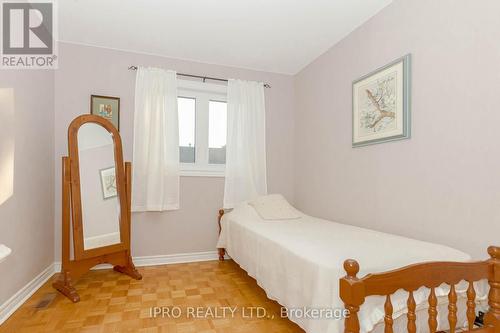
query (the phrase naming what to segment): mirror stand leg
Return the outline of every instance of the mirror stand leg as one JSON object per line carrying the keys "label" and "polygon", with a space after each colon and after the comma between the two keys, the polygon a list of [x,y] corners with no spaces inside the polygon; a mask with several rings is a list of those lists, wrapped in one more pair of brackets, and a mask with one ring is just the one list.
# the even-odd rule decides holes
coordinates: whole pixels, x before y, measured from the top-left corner
{"label": "mirror stand leg", "polygon": [[123,266],[115,265],[113,269],[118,272],[129,276],[134,279],[138,280],[142,280],[142,276],[138,271],[132,261],[131,257],[129,255],[128,257],[127,266]]}
{"label": "mirror stand leg", "polygon": [[71,279],[68,271],[63,271],[60,276],[58,280],[53,283],[53,287],[70,299],[73,303],[79,302],[80,301],[80,297],[71,282]]}

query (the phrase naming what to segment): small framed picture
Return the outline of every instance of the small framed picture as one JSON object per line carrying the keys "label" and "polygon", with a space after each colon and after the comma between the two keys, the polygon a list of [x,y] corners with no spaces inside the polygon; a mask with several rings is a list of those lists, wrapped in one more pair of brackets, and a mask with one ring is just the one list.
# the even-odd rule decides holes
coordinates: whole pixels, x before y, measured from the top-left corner
{"label": "small framed picture", "polygon": [[117,197],[116,175],[115,171],[115,167],[108,167],[110,168],[101,169],[100,172],[100,176],[103,195],[104,200],[112,198]]}
{"label": "small framed picture", "polygon": [[91,95],[91,114],[100,116],[108,120],[119,130],[119,124],[120,116],[119,118],[120,108],[120,98],[107,96]]}
{"label": "small framed picture", "polygon": [[352,146],[356,147],[396,140],[410,138],[410,55],[408,54],[373,72],[368,74],[353,82],[352,119]]}

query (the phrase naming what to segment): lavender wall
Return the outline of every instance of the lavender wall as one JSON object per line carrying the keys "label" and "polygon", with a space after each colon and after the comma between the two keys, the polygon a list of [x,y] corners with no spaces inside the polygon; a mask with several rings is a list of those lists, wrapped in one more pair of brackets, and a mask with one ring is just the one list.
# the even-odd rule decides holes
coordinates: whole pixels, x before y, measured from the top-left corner
{"label": "lavender wall", "polygon": [[[449,245],[468,252],[477,257],[485,257],[487,245],[499,244],[500,224],[500,142],[498,96],[500,92],[500,22],[498,18],[500,2],[495,0],[472,1],[466,0],[398,0],[386,8],[296,75],[296,148],[295,152],[296,172],[295,193],[297,206],[309,213],[342,222]],[[412,139],[353,149],[351,145],[351,81],[407,53],[413,53],[412,73]]]}
{"label": "lavender wall", "polygon": [[14,187],[13,195],[0,206],[0,242],[11,248],[13,252],[4,262],[0,263],[0,306],[54,261],[53,250],[54,239],[53,230],[54,211],[53,206],[54,184],[53,171],[54,163],[53,156],[54,134],[54,71],[34,70],[2,70],[0,74],[0,88],[14,88],[14,122],[15,128]]}
{"label": "lavender wall", "polygon": [[[282,193],[293,202],[293,147],[290,143],[294,130],[293,77],[289,76],[178,60],[161,57],[65,43],[60,43],[59,69],[55,73],[56,108],[55,121],[55,168],[56,185],[55,210],[56,260],[60,260],[60,203],[61,199],[60,186],[60,158],[67,153],[66,131],[71,120],[80,114],[88,113],[90,94],[117,96],[121,98],[120,131],[123,139],[125,160],[132,160],[133,126],[133,113],[135,73],[126,69],[131,65],[154,66],[176,70],[180,72],[212,76],[264,81],[272,85],[272,89],[266,90],[268,167],[268,182],[270,191]],[[133,215],[132,250],[134,256],[159,255],[203,251],[214,251],[218,232],[216,219],[218,210],[222,204],[224,178],[181,177],[181,209],[177,211],[158,213],[142,213]]]}
{"label": "lavender wall", "polygon": [[[60,261],[60,158],[67,153],[66,127],[75,116],[89,112],[89,98],[91,94],[120,96],[122,101],[121,126],[126,160],[131,160],[134,83],[136,75],[126,69],[130,64],[156,66],[189,73],[265,81],[274,87],[266,92],[269,190],[283,194],[307,213],[337,221],[450,245],[471,253],[476,257],[484,257],[486,245],[497,244],[500,231],[500,133],[496,126],[500,121],[497,98],[500,88],[500,22],[497,18],[500,4],[497,0],[484,0],[479,3],[468,0],[397,0],[294,77],[64,43],[60,43],[60,69],[55,71],[1,71],[0,88],[14,88],[16,137],[14,195],[0,206],[0,242],[13,248],[13,253],[0,267],[0,276],[8,276],[7,283],[0,284],[0,305],[54,261],[52,246],[55,242],[55,259]],[[355,149],[351,148],[351,81],[406,53],[413,54],[412,139]],[[140,256],[214,250],[217,233],[215,213],[222,203],[223,178],[183,177],[181,181],[181,210],[173,212],[134,214],[133,219],[133,255]]]}

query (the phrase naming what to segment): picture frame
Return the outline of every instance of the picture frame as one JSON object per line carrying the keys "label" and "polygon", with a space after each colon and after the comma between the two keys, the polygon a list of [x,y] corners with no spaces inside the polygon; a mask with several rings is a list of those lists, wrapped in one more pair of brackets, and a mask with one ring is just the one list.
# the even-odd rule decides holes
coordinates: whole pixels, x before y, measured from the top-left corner
{"label": "picture frame", "polygon": [[352,147],[358,147],[391,141],[406,139],[410,138],[411,133],[410,105],[411,89],[410,85],[411,75],[411,54],[408,54],[352,82]]}
{"label": "picture frame", "polygon": [[118,131],[120,130],[120,98],[118,97],[107,96],[95,95],[91,95],[90,108],[90,114],[100,116],[109,121],[113,124]]}
{"label": "picture frame", "polygon": [[112,198],[117,197],[116,175],[116,171],[114,166],[112,167],[106,168],[99,170],[100,173],[101,187],[103,195],[103,200],[111,199]]}

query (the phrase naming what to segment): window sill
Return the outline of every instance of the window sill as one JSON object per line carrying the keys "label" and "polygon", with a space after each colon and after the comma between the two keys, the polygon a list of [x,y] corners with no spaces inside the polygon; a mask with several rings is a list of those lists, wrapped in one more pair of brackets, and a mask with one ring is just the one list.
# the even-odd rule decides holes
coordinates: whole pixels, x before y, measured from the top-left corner
{"label": "window sill", "polygon": [[180,176],[183,177],[209,177],[224,178],[225,176],[225,172],[220,170],[181,170],[180,172]]}

